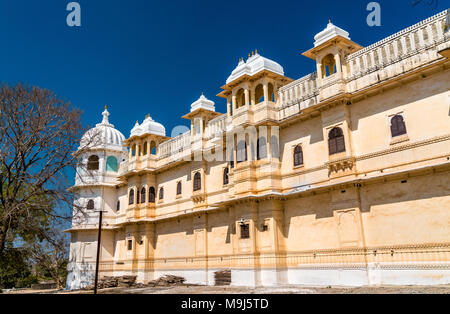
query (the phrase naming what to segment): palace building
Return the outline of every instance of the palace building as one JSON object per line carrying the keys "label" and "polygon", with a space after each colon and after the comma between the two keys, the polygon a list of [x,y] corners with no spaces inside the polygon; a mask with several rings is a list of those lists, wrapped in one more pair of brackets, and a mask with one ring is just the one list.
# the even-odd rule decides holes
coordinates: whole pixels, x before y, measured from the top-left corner
{"label": "palace building", "polygon": [[183,117],[191,122],[191,130],[174,138],[167,137],[165,127],[147,116],[142,123],[136,123],[127,139],[110,123],[108,110],[103,111],[103,121],[85,135],[80,147],[94,134],[98,134],[99,141],[77,152],[79,163],[75,184],[72,188],[75,198],[73,222],[70,231],[71,239],[68,289],[77,289],[92,284],[94,275],[100,210],[103,216],[99,271],[101,276],[136,275],[139,282],[147,282],[168,274],[184,277],[187,283],[215,285],[217,271],[229,271],[232,286],[310,285],[429,285],[450,284],[450,41],[449,11],[446,10],[365,48],[352,41],[347,32],[331,23],[315,37],[314,47],[302,55],[316,62],[318,71],[296,80],[286,77],[282,66],[256,52],[241,60],[217,95],[227,100],[227,113],[216,113],[215,103],[203,95],[191,105],[190,112]]}

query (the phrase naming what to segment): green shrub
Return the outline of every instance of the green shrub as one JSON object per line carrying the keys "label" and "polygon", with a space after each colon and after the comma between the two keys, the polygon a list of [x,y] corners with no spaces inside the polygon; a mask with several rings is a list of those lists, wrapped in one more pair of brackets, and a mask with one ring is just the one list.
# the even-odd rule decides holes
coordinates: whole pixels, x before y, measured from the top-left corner
{"label": "green shrub", "polygon": [[31,270],[28,262],[26,253],[20,249],[9,248],[4,251],[2,258],[0,260],[0,287],[4,289],[19,288],[26,288],[37,282],[37,278],[31,274]]}

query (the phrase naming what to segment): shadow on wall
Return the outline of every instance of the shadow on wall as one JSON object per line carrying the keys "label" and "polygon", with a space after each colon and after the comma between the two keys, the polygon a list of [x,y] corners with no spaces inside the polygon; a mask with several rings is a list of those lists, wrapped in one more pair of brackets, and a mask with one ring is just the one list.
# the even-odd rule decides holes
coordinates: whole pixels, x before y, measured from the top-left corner
{"label": "shadow on wall", "polygon": [[[364,186],[360,189],[361,197],[361,212],[366,213],[370,213],[372,207],[392,204],[396,204],[399,209],[403,208],[402,203],[405,203],[422,200],[428,200],[448,197],[450,194],[450,177],[448,172],[429,174],[422,176],[409,178],[408,180],[397,180],[379,184]],[[331,192],[300,199],[288,201],[293,203],[289,210],[285,210],[285,222],[290,222],[285,224],[285,236],[289,236],[289,228],[294,217],[313,216],[315,221],[334,217],[334,211],[338,210],[354,208],[358,208],[357,193],[357,188],[347,189],[342,199],[333,203]]]}
{"label": "shadow on wall", "polygon": [[358,130],[359,126],[359,121],[368,117],[385,112],[422,100],[444,93],[449,91],[448,83],[450,80],[450,72],[447,71],[422,79],[413,82],[409,84],[403,85],[368,98],[352,105],[352,115],[351,130],[354,131]]}

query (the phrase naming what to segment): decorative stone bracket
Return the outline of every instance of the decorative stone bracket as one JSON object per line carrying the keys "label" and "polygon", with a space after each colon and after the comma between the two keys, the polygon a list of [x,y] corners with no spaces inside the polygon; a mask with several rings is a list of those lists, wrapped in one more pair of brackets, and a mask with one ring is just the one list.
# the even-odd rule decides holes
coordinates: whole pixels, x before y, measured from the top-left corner
{"label": "decorative stone bracket", "polygon": [[356,160],[354,157],[347,157],[335,160],[326,163],[330,175],[339,173],[340,172],[352,171],[354,168]]}
{"label": "decorative stone bracket", "polygon": [[194,192],[191,198],[194,203],[197,205],[195,206],[200,206],[204,204],[206,200],[206,196],[204,192],[202,191],[196,191],[198,192]]}

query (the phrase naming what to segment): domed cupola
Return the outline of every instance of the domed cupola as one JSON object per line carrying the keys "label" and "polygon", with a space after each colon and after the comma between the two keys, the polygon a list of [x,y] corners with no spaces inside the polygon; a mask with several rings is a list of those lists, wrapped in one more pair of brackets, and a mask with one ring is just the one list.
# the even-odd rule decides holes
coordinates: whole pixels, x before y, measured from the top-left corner
{"label": "domed cupola", "polygon": [[86,132],[81,141],[80,149],[88,147],[90,149],[108,149],[113,150],[126,151],[126,149],[123,145],[125,138],[123,134],[119,130],[115,129],[113,124],[109,123],[109,118],[110,114],[105,105],[105,110],[102,114],[103,118],[102,122],[98,124],[93,128]]}
{"label": "domed cupola", "polygon": [[317,47],[331,39],[339,36],[345,39],[350,40],[349,33],[341,28],[336,26],[330,21],[329,22],[326,28],[322,31],[317,34],[314,38],[315,40],[314,47]]}
{"label": "domed cupola", "polygon": [[250,56],[246,62],[241,58],[237,67],[236,67],[228,78],[226,83],[229,84],[244,76],[253,76],[261,72],[266,71],[274,73],[284,77],[284,70],[282,66],[276,62],[261,56],[261,55],[256,52],[256,53]]}
{"label": "domed cupola", "polygon": [[161,136],[165,137],[166,135],[165,127],[161,124],[153,120],[150,115],[147,115],[146,119],[144,120],[142,124],[139,124],[137,121],[136,124],[131,131],[130,137],[146,135],[149,134],[154,135]]}
{"label": "domed cupola", "polygon": [[242,111],[249,110],[249,106],[257,105],[261,103],[274,104],[278,104],[278,92],[281,87],[292,82],[293,80],[285,76],[283,67],[278,63],[262,56],[256,51],[251,53],[246,61],[241,57],[238,64],[226,81],[226,85],[222,87],[223,91],[216,96],[227,99],[227,115],[231,118],[238,110]]}

